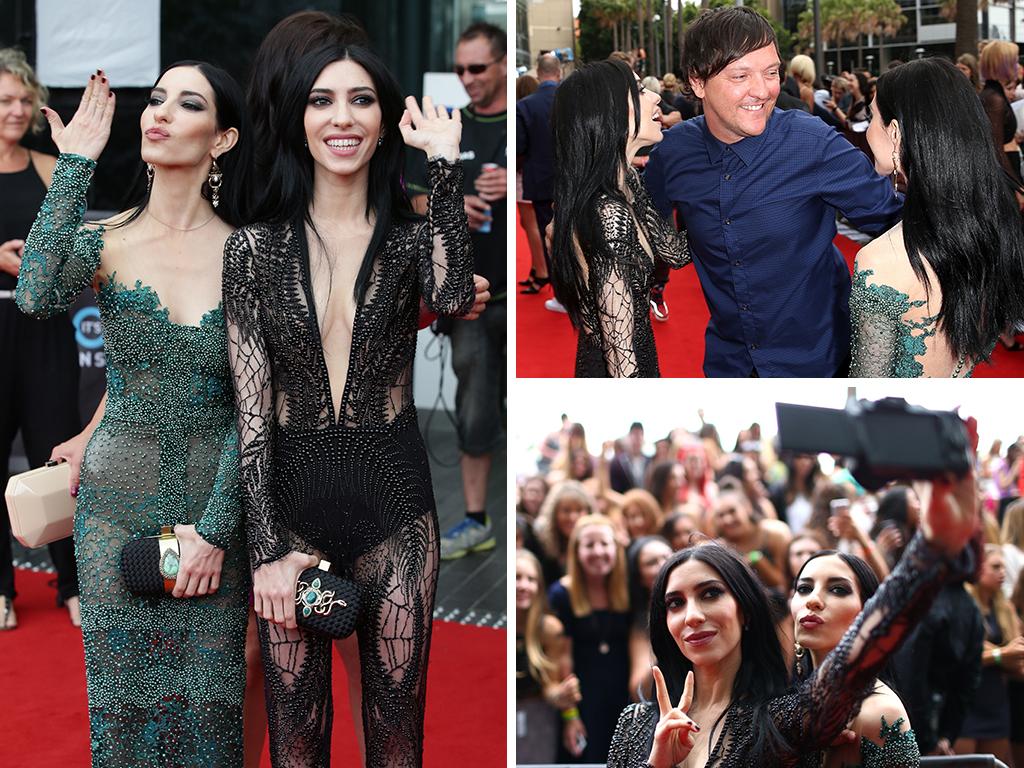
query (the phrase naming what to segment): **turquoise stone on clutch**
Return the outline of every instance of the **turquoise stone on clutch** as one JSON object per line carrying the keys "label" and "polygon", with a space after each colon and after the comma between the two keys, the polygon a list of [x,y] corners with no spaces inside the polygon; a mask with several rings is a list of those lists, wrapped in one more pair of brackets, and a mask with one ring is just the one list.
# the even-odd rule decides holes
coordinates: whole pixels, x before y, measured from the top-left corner
{"label": "turquoise stone on clutch", "polygon": [[166,578],[171,579],[175,579],[179,571],[180,563],[179,557],[177,553],[171,550],[166,550],[163,555],[160,562],[160,570],[162,575]]}

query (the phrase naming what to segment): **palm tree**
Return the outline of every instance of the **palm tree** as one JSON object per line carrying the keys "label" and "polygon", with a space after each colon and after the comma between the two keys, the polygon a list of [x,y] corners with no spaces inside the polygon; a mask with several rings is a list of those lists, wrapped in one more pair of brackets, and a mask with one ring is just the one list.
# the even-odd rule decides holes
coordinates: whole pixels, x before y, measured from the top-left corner
{"label": "palm tree", "polygon": [[978,55],[978,24],[977,17],[979,10],[985,10],[988,5],[988,0],[945,0],[940,12],[943,17],[956,23],[954,56],[959,56],[965,53]]}
{"label": "palm tree", "polygon": [[[904,14],[902,8],[896,0],[870,0],[874,23],[867,33],[879,36],[879,50],[881,54],[885,37],[894,35],[907,23],[907,18]],[[878,64],[881,65],[881,57]]]}
{"label": "palm tree", "polygon": [[645,8],[645,0],[636,0],[636,13],[638,34],[637,43],[637,48],[641,48],[645,45],[644,26],[644,22],[646,17]]}

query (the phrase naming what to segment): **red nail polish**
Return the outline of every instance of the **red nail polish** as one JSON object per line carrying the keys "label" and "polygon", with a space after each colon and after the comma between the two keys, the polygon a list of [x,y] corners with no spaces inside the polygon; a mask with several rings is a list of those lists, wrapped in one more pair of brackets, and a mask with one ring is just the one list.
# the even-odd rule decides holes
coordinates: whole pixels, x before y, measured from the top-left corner
{"label": "red nail polish", "polygon": [[90,80],[95,80],[96,75],[91,75],[90,78]]}

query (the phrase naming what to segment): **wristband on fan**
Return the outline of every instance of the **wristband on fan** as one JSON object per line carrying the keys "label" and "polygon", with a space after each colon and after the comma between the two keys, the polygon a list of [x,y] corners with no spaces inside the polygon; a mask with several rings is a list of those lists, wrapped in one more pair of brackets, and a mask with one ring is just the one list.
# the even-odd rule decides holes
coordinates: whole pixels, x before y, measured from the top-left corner
{"label": "wristband on fan", "polygon": [[1002,655],[1001,648],[993,648],[992,656],[997,666],[1002,666]]}
{"label": "wristband on fan", "polygon": [[754,550],[747,554],[748,563],[752,566],[756,565],[764,556],[763,552],[759,550]]}
{"label": "wristband on fan", "polygon": [[561,712],[561,717],[565,722],[569,722],[573,720],[579,719],[580,715],[579,711],[577,707],[572,707]]}

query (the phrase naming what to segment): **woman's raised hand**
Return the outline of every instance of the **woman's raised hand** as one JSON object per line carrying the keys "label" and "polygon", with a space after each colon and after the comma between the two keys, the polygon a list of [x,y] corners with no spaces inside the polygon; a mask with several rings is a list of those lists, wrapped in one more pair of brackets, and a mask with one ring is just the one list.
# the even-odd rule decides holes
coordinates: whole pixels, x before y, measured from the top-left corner
{"label": "woman's raised hand", "polygon": [[[962,477],[949,476],[932,480],[930,499],[921,502],[925,512],[922,517],[921,527],[927,541],[950,556],[955,556],[963,550],[979,527],[980,521],[975,472],[971,469]],[[965,423],[971,446],[972,456],[977,450],[977,421],[971,417]]]}
{"label": "woman's raised hand", "polygon": [[97,70],[97,74],[92,76],[83,94],[79,107],[71,121],[65,126],[57,113],[50,107],[43,108],[44,114],[49,123],[53,140],[61,153],[75,154],[96,160],[104,148],[109,137],[116,99],[102,70]]}
{"label": "woman's raised hand", "polygon": [[398,125],[407,146],[423,150],[430,157],[441,156],[453,163],[459,156],[459,144],[461,137],[461,112],[455,109],[450,115],[444,106],[434,106],[429,96],[424,96],[422,112],[414,97],[410,96],[405,99],[406,108]]}
{"label": "woman's raised hand", "polygon": [[693,671],[687,673],[682,696],[677,706],[672,706],[664,678],[659,668],[655,665],[652,670],[656,687],[660,718],[655,731],[649,763],[652,768],[671,768],[686,759],[694,745],[694,733],[700,730],[699,726],[688,717],[687,713],[692,703],[694,682]]}

